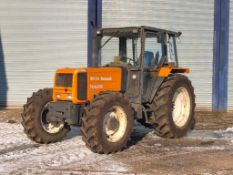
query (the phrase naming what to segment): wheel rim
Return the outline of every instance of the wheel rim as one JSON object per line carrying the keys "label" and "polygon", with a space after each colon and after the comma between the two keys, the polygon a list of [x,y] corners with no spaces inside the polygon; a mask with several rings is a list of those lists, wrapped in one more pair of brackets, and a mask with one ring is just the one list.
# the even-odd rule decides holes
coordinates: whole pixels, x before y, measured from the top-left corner
{"label": "wheel rim", "polygon": [[190,97],[188,92],[186,88],[182,87],[181,87],[177,89],[173,97],[173,104],[174,104],[173,108],[172,117],[175,124],[179,127],[183,127],[185,125],[189,118],[191,105]]}
{"label": "wheel rim", "polygon": [[55,123],[47,122],[46,117],[49,111],[48,106],[49,103],[47,103],[42,109],[40,118],[41,120],[41,125],[45,132],[46,131],[47,133],[54,134],[55,134],[61,131],[64,127],[64,123]]}
{"label": "wheel rim", "polygon": [[114,106],[111,111],[107,113],[104,117],[104,125],[103,129],[105,134],[108,141],[112,142],[116,142],[120,140],[124,135],[126,131],[127,125],[127,116],[122,107],[118,106]]}

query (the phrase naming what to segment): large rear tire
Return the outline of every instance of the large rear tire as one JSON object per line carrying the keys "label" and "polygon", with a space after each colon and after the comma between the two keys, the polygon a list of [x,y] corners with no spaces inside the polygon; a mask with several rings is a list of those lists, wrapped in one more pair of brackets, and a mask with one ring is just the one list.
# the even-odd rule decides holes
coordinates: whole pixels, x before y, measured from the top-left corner
{"label": "large rear tire", "polygon": [[46,115],[48,112],[47,104],[51,101],[52,101],[52,89],[46,88],[47,89],[40,90],[35,93],[33,93],[32,97],[28,98],[23,110],[22,117],[22,124],[24,128],[24,131],[30,139],[38,143],[51,143],[59,141],[64,137],[69,130],[69,126],[64,123],[48,123],[46,120]]}
{"label": "large rear tire", "polygon": [[156,134],[162,137],[169,138],[174,138],[181,137],[187,134],[189,130],[194,128],[195,122],[194,116],[195,104],[195,99],[194,90],[189,79],[185,75],[176,74],[178,75],[173,75],[167,78],[163,83],[159,89],[153,101],[153,108],[155,116],[155,120],[153,124]]}
{"label": "large rear tire", "polygon": [[119,151],[123,149],[126,145],[130,137],[132,131],[134,119],[134,113],[128,100],[123,94],[116,92],[110,92],[108,93],[104,93],[97,96],[85,109],[84,114],[82,118],[82,123],[81,130],[83,134],[83,140],[86,144],[93,152],[106,154]]}

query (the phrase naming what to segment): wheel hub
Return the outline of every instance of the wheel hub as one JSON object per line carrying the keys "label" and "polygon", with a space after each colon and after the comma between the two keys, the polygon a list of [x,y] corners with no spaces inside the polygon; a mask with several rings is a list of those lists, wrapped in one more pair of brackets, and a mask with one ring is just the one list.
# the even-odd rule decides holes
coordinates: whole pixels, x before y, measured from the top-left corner
{"label": "wheel hub", "polygon": [[49,114],[49,109],[48,107],[49,103],[48,103],[42,108],[41,115],[41,125],[45,132],[46,131],[47,133],[54,134],[55,134],[62,130],[64,127],[64,123],[62,122],[52,122],[47,119],[47,118]]}
{"label": "wheel hub", "polygon": [[104,125],[103,129],[105,134],[108,141],[115,142],[119,141],[124,135],[126,131],[127,123],[126,113],[124,112],[123,108],[122,108],[118,106],[114,106],[111,111],[112,112],[108,112],[104,117]]}
{"label": "wheel hub", "polygon": [[116,116],[112,117],[110,117],[107,121],[107,123],[106,123],[109,134],[113,135],[111,134],[113,134],[118,130],[119,126],[119,122],[116,118]]}
{"label": "wheel hub", "polygon": [[188,119],[190,114],[191,104],[190,97],[188,92],[186,88],[182,87],[181,87],[177,89],[173,97],[173,99],[172,101],[174,105],[173,108],[172,117],[175,124],[179,127],[183,127],[186,123]]}

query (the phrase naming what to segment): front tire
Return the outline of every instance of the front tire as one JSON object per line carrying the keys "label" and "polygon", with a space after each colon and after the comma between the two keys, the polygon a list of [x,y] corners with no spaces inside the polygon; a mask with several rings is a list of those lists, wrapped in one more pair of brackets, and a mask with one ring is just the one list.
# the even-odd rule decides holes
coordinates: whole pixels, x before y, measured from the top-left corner
{"label": "front tire", "polygon": [[155,120],[153,124],[156,134],[162,137],[169,138],[176,138],[181,137],[186,135],[188,131],[194,128],[195,122],[194,116],[195,104],[195,98],[193,86],[192,86],[190,81],[187,77],[183,75],[177,74],[178,75],[173,75],[167,78],[163,83],[159,89],[153,101],[153,109],[155,116]]}
{"label": "front tire", "polygon": [[24,131],[30,139],[38,143],[51,143],[59,141],[63,139],[63,138],[70,129],[70,128],[67,124],[63,123],[54,124],[46,122],[46,115],[48,112],[47,104],[52,101],[52,89],[46,88],[47,89],[40,90],[35,93],[33,93],[32,97],[28,98],[27,102],[24,106],[23,113],[21,114],[22,116],[22,124],[24,128]]}
{"label": "front tire", "polygon": [[84,114],[82,118],[82,125],[81,130],[83,134],[83,140],[86,144],[93,152],[100,153],[104,153],[106,154],[119,151],[123,149],[126,145],[130,137],[132,131],[134,119],[134,113],[128,100],[123,94],[116,92],[110,92],[108,93],[104,93],[99,95],[91,102],[89,106],[86,107]]}

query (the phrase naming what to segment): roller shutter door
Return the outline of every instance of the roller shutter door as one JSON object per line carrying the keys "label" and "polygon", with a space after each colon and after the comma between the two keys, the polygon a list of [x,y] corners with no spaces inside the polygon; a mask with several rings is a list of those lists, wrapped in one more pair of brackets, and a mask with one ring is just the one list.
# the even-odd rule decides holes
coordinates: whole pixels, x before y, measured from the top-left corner
{"label": "roller shutter door", "polygon": [[143,0],[145,1],[137,0],[133,1],[127,0],[123,0],[113,1],[103,0],[103,27],[135,26],[146,25],[161,28],[169,29],[177,31],[182,31],[183,34],[177,44],[178,46],[178,53],[180,66],[185,66],[190,68],[191,72],[189,76],[193,83],[195,89],[196,97],[197,107],[211,110],[212,102],[212,74],[213,52],[213,40],[214,18],[214,0],[193,1],[191,0]]}
{"label": "roller shutter door", "polygon": [[52,87],[54,72],[57,68],[68,67],[86,66],[87,60],[87,0],[9,0],[0,0],[0,32],[1,36],[0,59],[0,101],[1,105],[7,103],[8,107],[20,106],[25,102],[26,97],[30,96],[33,91],[37,91],[39,88]]}
{"label": "roller shutter door", "polygon": [[229,33],[229,65],[228,82],[228,108],[229,110],[233,110],[233,37],[232,39],[233,35],[233,0],[231,0],[230,3],[230,21],[229,26],[230,24]]}

